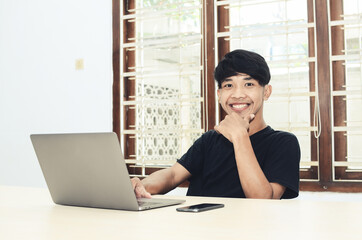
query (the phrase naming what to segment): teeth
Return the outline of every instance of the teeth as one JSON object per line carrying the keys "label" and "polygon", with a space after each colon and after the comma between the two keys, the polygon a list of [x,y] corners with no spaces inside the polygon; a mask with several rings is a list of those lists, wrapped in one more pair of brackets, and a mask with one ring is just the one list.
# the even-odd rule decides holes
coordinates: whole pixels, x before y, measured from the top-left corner
{"label": "teeth", "polygon": [[239,109],[243,108],[247,106],[247,104],[241,104],[243,105],[239,104],[237,105],[232,105],[233,108],[239,108]]}

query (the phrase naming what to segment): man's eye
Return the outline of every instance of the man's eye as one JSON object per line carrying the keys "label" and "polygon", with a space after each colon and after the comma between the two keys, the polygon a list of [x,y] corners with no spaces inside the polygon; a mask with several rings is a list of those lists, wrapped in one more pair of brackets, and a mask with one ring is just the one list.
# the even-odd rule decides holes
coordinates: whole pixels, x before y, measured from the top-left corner
{"label": "man's eye", "polygon": [[246,83],[245,86],[249,87],[255,85],[252,83]]}
{"label": "man's eye", "polygon": [[224,88],[228,88],[232,87],[232,84],[226,84],[225,83]]}

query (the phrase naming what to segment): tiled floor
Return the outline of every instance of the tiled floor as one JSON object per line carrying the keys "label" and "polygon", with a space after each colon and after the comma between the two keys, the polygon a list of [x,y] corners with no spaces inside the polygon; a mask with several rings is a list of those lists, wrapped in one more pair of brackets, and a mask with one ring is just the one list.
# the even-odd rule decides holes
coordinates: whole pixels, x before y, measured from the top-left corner
{"label": "tiled floor", "polygon": [[[297,198],[302,200],[329,201],[360,201],[362,204],[362,193],[345,193],[325,192],[311,192],[301,191],[299,197]],[[168,193],[168,195],[182,196],[186,195],[187,189],[188,188],[177,188]]]}

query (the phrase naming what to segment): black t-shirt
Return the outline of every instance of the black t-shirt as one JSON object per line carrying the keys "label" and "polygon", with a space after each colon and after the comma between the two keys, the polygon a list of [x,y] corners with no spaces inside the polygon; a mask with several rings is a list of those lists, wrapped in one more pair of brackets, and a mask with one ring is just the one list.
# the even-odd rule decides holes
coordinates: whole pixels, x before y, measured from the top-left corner
{"label": "black t-shirt", "polygon": [[[227,138],[213,130],[203,134],[177,162],[183,166],[191,173],[190,182],[187,195],[192,196],[233,197],[245,198],[238,174],[235,158],[233,145]],[[280,131],[275,131],[269,126],[249,137],[255,154],[261,168],[269,182],[276,182],[286,187],[286,191],[281,198],[293,198],[298,196],[299,192],[299,174],[300,148],[297,138],[291,133]]]}

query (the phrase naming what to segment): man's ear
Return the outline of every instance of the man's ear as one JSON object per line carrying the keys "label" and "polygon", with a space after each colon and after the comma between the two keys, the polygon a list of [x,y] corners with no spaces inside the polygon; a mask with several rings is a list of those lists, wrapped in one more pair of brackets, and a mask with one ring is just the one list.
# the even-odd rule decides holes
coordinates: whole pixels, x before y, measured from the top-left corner
{"label": "man's ear", "polygon": [[220,89],[217,89],[217,94],[219,104],[220,102]]}
{"label": "man's ear", "polygon": [[269,85],[265,85],[264,88],[264,101],[268,100],[272,92],[272,86],[268,84]]}

